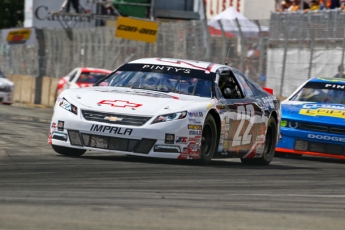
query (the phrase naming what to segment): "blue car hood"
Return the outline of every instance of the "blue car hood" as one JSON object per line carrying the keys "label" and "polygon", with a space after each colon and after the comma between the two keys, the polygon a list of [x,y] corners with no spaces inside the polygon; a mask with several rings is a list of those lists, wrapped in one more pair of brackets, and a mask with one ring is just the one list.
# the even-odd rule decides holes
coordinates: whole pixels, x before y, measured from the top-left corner
{"label": "blue car hood", "polygon": [[319,122],[324,124],[333,125],[344,125],[345,117],[345,105],[341,104],[327,104],[317,103],[295,102],[286,102],[282,104],[282,119],[290,119],[298,121]]}

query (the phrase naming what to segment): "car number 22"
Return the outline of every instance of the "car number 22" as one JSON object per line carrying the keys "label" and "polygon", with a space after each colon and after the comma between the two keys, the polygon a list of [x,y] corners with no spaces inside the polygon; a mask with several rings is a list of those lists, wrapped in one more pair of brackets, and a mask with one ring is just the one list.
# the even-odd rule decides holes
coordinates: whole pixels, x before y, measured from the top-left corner
{"label": "car number 22", "polygon": [[247,104],[249,105],[243,106],[242,105],[237,107],[237,121],[239,121],[239,123],[235,133],[233,137],[232,145],[233,147],[238,146],[249,145],[252,141],[254,131],[253,127],[256,122],[255,119],[255,110],[252,104]]}

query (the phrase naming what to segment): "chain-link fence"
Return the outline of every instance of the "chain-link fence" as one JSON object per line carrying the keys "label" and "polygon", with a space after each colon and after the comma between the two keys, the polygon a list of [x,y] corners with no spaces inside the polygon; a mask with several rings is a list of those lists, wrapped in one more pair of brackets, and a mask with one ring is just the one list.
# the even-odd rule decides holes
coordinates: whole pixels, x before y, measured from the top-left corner
{"label": "chain-link fence", "polygon": [[[258,33],[254,36],[247,36],[243,33],[232,34],[224,30],[217,34],[208,27],[206,21],[180,21],[160,22],[159,31],[156,43],[147,43],[115,37],[115,28],[107,27],[86,28],[67,30],[37,30],[37,44],[31,46],[25,45],[1,46],[0,67],[5,74],[18,74],[59,78],[65,75],[72,69],[78,66],[98,67],[112,70],[126,62],[137,58],[150,57],[168,57],[209,61],[219,63],[227,63],[231,66],[238,69],[261,85],[273,88],[276,95],[287,96],[304,81],[312,77],[333,77],[337,72],[338,66],[344,62],[345,42],[344,38],[345,14],[337,10],[324,10],[324,11],[304,13],[272,13],[270,20],[253,22],[259,26],[269,26],[269,33]],[[223,23],[224,28],[236,22],[228,20]],[[237,20],[238,31],[247,31]]]}
{"label": "chain-link fence", "polygon": [[[260,48],[260,38],[245,38],[241,39],[241,36],[214,35],[210,34],[206,21],[173,21],[169,22],[161,22],[159,28],[159,32],[156,43],[147,43],[131,40],[127,40],[115,37],[115,28],[109,27],[84,28],[68,30],[42,30],[42,37],[37,39],[36,45],[16,45],[4,47],[0,57],[0,68],[7,74],[20,74],[38,76],[43,72],[45,76],[56,77],[62,77],[72,69],[78,66],[98,67],[100,68],[113,69],[126,62],[137,58],[148,57],[169,57],[185,59],[201,60],[222,63],[226,62],[235,67],[240,69],[245,72],[248,64],[247,52],[252,46],[258,51]],[[256,75],[259,68],[257,65],[260,55],[256,55],[252,60]],[[44,52],[39,54],[39,47],[43,45]]]}
{"label": "chain-link fence", "polygon": [[310,78],[315,77],[334,77],[338,72],[338,66],[344,65],[345,43],[344,35],[345,21],[345,14],[339,10],[323,10],[321,11],[311,12],[305,13],[301,12],[293,13],[272,13],[270,23],[270,30],[268,43],[267,76],[267,86],[273,88],[277,95],[287,96],[293,92],[297,87]]}

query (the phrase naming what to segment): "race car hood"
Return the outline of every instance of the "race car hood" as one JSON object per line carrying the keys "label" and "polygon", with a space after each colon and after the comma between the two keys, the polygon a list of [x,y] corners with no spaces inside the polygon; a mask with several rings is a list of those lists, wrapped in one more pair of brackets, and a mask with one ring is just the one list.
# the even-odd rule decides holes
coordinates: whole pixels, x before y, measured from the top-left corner
{"label": "race car hood", "polygon": [[343,122],[345,121],[345,105],[341,104],[325,104],[319,103],[297,102],[288,102],[286,103],[282,103],[282,119],[304,120],[310,122],[318,122],[326,124],[333,124]]}
{"label": "race car hood", "polygon": [[15,84],[13,82],[5,78],[0,78],[0,86],[7,85],[12,86]]}
{"label": "race car hood", "polygon": [[147,90],[122,88],[106,87],[91,87],[89,88],[70,89],[65,91],[61,96],[66,98],[69,102],[77,106],[80,104],[85,107],[96,110],[118,113],[149,115],[154,114],[164,114],[172,112],[176,112],[189,109],[196,104],[196,100],[198,100],[205,103],[205,109],[207,102],[212,100],[194,96],[183,95],[172,93],[165,93]]}

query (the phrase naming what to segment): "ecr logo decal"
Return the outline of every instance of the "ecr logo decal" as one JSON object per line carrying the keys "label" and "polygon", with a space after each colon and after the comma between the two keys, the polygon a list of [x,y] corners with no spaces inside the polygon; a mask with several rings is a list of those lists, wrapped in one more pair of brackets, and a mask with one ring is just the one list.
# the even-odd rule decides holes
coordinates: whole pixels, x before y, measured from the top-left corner
{"label": "ecr logo decal", "polygon": [[143,20],[125,17],[118,17],[117,20],[115,36],[118,37],[128,39],[136,40],[153,43],[156,42],[158,30],[158,22],[154,21]]}

